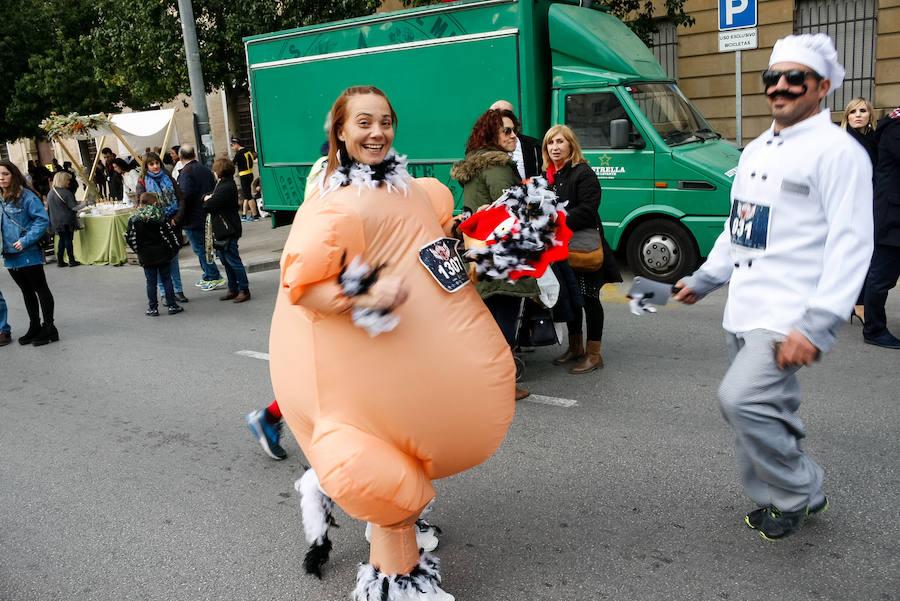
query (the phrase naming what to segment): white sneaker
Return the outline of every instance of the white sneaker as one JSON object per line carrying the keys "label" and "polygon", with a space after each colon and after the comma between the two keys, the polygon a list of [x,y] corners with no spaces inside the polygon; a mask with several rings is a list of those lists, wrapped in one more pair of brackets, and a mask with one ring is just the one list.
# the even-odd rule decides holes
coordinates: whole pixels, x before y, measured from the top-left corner
{"label": "white sneaker", "polygon": [[226,283],[226,278],[221,278],[216,280],[210,280],[204,283],[204,285],[200,288],[204,291],[211,291],[223,288]]}

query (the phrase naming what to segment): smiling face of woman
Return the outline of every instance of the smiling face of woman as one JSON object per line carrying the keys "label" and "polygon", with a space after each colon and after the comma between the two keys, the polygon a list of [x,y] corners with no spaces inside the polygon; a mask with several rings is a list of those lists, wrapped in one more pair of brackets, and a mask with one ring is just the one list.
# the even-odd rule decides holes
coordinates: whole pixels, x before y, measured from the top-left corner
{"label": "smiling face of woman", "polygon": [[507,152],[511,152],[515,151],[517,143],[517,139],[515,131],[515,126],[512,120],[508,117],[502,117],[502,123],[503,123],[498,136],[498,140],[501,148]]}
{"label": "smiling face of woman", "polygon": [[360,163],[374,165],[381,163],[389,152],[394,138],[394,125],[390,106],[385,98],[377,94],[360,94],[350,98],[345,111],[346,119],[337,132],[338,139],[343,142],[350,157]]}

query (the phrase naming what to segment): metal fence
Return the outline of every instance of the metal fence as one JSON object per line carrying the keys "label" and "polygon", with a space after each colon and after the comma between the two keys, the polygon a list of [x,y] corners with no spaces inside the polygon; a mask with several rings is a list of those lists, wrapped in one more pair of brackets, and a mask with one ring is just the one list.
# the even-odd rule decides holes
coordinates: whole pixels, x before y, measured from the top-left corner
{"label": "metal fence", "polygon": [[877,26],[877,0],[797,0],[795,7],[794,26],[795,33],[824,33],[830,36],[834,42],[841,63],[847,71],[843,86],[825,98],[825,105],[832,110],[842,111],[850,100],[856,97],[862,97],[872,101],[874,95],[875,63],[875,50]]}
{"label": "metal fence", "polygon": [[652,35],[652,40],[651,51],[662,66],[667,75],[673,79],[677,79],[677,60],[678,56],[677,29],[675,25],[670,22],[660,20],[657,24],[660,30]]}

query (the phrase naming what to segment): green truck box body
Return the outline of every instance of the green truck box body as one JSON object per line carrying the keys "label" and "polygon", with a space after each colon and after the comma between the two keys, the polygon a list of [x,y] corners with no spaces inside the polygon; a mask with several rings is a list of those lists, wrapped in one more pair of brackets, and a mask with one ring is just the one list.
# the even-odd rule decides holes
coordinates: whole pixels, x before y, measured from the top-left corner
{"label": "green truck box body", "polygon": [[[729,210],[730,186],[739,152],[712,135],[683,136],[678,127],[708,127],[642,43],[619,19],[598,10],[543,0],[470,0],[395,12],[247,38],[245,42],[251,89],[252,112],[266,209],[275,211],[296,209],[301,204],[307,175],[326,137],[323,127],[328,109],[342,90],[353,85],[374,85],[385,91],[399,116],[394,147],[408,158],[412,175],[436,177],[450,187],[461,208],[462,187],[448,176],[452,163],[463,157],[466,140],[477,117],[498,98],[515,104],[525,134],[540,138],[552,123],[568,123],[578,134],[586,156],[604,186],[600,213],[608,240],[617,249],[625,245],[635,272],[670,279],[693,267],[699,255],[707,255]],[[627,148],[611,148],[609,119],[628,118],[634,143]]]}

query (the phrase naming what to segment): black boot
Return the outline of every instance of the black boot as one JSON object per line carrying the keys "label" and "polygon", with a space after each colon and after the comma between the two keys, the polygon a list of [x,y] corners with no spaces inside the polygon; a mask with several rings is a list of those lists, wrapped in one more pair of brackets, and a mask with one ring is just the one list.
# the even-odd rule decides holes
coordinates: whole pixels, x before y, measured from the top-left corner
{"label": "black boot", "polygon": [[18,340],[19,344],[23,345],[30,344],[40,332],[42,328],[41,327],[39,322],[31,322],[28,330],[25,335],[21,336]]}
{"label": "black boot", "polygon": [[45,324],[32,342],[33,346],[42,346],[59,340],[59,334],[54,324],[50,323],[51,324]]}

